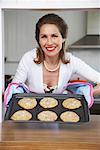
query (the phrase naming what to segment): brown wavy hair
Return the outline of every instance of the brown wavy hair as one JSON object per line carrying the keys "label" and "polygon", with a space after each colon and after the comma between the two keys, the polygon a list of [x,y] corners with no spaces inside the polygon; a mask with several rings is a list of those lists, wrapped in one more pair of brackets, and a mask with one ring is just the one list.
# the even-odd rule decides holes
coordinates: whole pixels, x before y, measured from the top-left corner
{"label": "brown wavy hair", "polygon": [[[36,24],[35,35],[35,37],[39,47],[37,47],[37,56],[34,60],[35,63],[39,64],[44,61],[44,57],[45,58],[43,50],[42,50],[40,45],[39,43],[39,39],[40,29],[42,25],[47,24],[52,24],[56,25],[59,30],[59,31],[61,34],[63,39],[66,39],[67,37],[68,27],[66,23],[62,18],[55,14],[51,13],[52,14],[47,14],[40,18]],[[67,49],[65,49],[65,40],[62,44],[62,49],[60,51],[59,55],[59,59],[61,59],[64,64],[70,63],[69,62],[69,60],[66,60],[65,57],[65,51],[67,51]]]}

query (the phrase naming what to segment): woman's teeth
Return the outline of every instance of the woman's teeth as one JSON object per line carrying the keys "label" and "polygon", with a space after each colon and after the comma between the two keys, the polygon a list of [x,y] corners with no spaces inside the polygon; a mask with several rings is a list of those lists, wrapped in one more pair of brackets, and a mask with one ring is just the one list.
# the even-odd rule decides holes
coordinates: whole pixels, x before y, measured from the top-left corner
{"label": "woman's teeth", "polygon": [[46,49],[49,51],[51,51],[55,50],[55,47],[47,47]]}

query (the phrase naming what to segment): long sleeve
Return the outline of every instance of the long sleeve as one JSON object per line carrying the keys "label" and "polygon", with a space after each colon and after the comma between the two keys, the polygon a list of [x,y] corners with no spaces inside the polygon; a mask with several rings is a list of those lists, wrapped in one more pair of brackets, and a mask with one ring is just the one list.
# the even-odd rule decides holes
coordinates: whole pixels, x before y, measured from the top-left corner
{"label": "long sleeve", "polygon": [[36,49],[33,49],[33,50],[26,52],[22,58],[18,66],[16,73],[12,82],[20,83],[24,83],[28,86],[30,90],[34,92],[39,93],[39,92],[41,93],[45,92],[43,90],[43,77],[42,64],[37,64],[34,62],[34,58],[36,58]]}
{"label": "long sleeve", "polygon": [[74,69],[75,67],[75,72],[80,75],[91,81],[96,83],[100,83],[100,73],[95,70],[83,61],[80,59],[74,56],[72,56],[72,62]]}
{"label": "long sleeve", "polygon": [[26,82],[28,69],[26,65],[25,58],[27,57],[24,55],[21,60],[18,66],[16,73],[12,82],[17,82],[17,83],[21,82],[22,83]]}

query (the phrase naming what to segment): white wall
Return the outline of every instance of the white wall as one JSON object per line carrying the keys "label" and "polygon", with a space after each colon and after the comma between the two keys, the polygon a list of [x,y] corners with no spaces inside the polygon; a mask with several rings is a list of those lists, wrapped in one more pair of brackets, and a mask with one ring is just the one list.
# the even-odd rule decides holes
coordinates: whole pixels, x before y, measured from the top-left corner
{"label": "white wall", "polygon": [[36,47],[36,42],[34,37],[35,35],[34,33],[35,29],[35,25],[39,18],[44,15],[44,14],[53,12],[59,15],[65,19],[67,23],[69,28],[68,39],[68,44],[71,44],[76,41],[82,37],[86,34],[86,12],[84,11],[78,11],[58,10],[52,11],[54,10],[45,10],[47,11],[41,10],[5,10],[4,14],[5,30],[5,55],[7,58],[8,63],[5,64],[5,74],[15,74],[16,69],[19,61],[22,55],[27,51],[35,47]]}

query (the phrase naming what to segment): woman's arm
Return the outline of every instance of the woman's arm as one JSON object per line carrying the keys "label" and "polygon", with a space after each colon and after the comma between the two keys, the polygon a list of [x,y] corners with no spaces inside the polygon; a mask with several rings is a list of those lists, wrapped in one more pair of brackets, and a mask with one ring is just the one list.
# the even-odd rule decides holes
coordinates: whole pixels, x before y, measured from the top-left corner
{"label": "woman's arm", "polygon": [[[18,67],[16,71],[16,73],[12,81],[13,82],[21,83],[25,83],[25,82],[27,78],[27,74],[28,70],[27,63],[28,63],[26,55],[24,55],[20,61]],[[28,64],[29,66],[31,65],[29,64]]]}
{"label": "woman's arm", "polygon": [[[73,60],[73,66],[75,70],[75,73],[80,75],[86,79],[99,85],[100,85],[100,73],[91,67],[83,61],[80,59],[74,56],[71,58],[73,58],[72,62]],[[97,90],[99,86],[95,87],[96,90],[97,92]]]}

